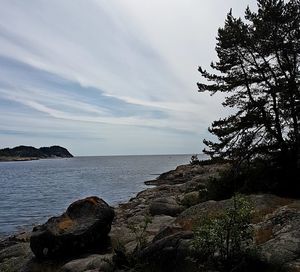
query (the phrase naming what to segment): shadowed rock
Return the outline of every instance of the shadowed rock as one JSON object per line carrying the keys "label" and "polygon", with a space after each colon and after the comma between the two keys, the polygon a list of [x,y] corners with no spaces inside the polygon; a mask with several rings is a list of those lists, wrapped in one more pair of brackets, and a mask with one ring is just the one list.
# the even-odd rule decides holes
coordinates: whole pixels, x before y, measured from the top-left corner
{"label": "shadowed rock", "polygon": [[46,258],[59,258],[73,255],[81,253],[85,250],[91,249],[96,247],[104,249],[107,245],[108,238],[108,234],[111,228],[111,224],[114,217],[114,210],[103,200],[97,197],[90,197],[76,201],[69,206],[65,213],[60,216],[50,218],[45,224],[34,227],[30,240],[30,245],[31,249],[37,258],[45,259]]}
{"label": "shadowed rock", "polygon": [[184,207],[178,204],[174,198],[170,197],[166,197],[164,198],[160,198],[156,199],[151,203],[149,208],[151,216],[152,215],[163,215],[176,216],[181,213],[184,209]]}
{"label": "shadowed rock", "polygon": [[194,271],[192,263],[188,261],[187,257],[191,255],[191,243],[193,236],[193,232],[183,231],[156,241],[150,244],[144,249],[140,252],[138,257],[151,268],[150,271],[172,271],[177,272],[190,271]]}

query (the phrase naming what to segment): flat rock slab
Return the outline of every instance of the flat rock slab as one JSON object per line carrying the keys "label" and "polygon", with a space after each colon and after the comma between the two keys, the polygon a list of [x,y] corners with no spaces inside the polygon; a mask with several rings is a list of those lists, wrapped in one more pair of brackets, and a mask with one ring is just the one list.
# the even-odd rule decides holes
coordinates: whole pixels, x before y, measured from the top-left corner
{"label": "flat rock slab", "polygon": [[107,236],[110,231],[112,221],[114,217],[114,210],[103,200],[97,197],[89,197],[77,201],[71,204],[66,211],[60,216],[50,218],[45,224],[34,227],[30,240],[30,246],[32,251],[36,257],[41,259],[50,258],[60,258],[79,254],[89,249],[96,247],[101,248],[107,246],[108,236]]}

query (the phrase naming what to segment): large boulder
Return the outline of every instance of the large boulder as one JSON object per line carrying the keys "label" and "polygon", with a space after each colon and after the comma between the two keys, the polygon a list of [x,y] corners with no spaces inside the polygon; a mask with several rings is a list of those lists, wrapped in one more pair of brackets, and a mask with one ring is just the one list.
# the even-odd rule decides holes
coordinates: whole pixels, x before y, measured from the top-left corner
{"label": "large boulder", "polygon": [[76,254],[81,253],[85,250],[97,247],[98,248],[103,248],[107,246],[108,234],[111,228],[111,224],[114,217],[114,210],[103,200],[97,197],[90,197],[76,201],[69,206],[65,213],[57,217],[50,218],[45,224],[34,227],[32,233],[30,240],[30,245],[31,249],[37,258],[59,258]]}

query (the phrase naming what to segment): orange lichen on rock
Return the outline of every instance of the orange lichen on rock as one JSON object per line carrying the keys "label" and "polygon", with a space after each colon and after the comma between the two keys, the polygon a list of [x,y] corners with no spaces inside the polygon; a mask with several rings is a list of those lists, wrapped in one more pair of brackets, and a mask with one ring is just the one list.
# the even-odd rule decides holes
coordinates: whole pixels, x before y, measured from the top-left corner
{"label": "orange lichen on rock", "polygon": [[63,231],[64,231],[71,228],[74,224],[75,223],[74,220],[73,220],[69,217],[65,216],[67,217],[65,217],[61,220],[60,221],[59,223],[58,221],[58,228]]}
{"label": "orange lichen on rock", "polygon": [[193,230],[194,226],[195,226],[195,222],[192,221],[194,220],[188,219],[184,219],[186,220],[182,220],[177,223],[181,226],[182,229],[186,231],[189,231]]}
{"label": "orange lichen on rock", "polygon": [[260,222],[263,221],[266,216],[273,213],[274,212],[280,207],[291,204],[295,200],[288,198],[281,198],[277,197],[276,199],[273,203],[268,206],[264,207],[256,207],[252,215],[252,220],[250,221],[255,224]]}
{"label": "orange lichen on rock", "polygon": [[258,245],[262,244],[268,241],[273,238],[273,233],[271,225],[270,227],[266,228],[261,228],[255,231],[254,240],[255,240],[255,244]]}
{"label": "orange lichen on rock", "polygon": [[95,205],[99,202],[97,202],[97,198],[95,197],[89,197],[85,199],[87,201],[93,204],[94,205]]}

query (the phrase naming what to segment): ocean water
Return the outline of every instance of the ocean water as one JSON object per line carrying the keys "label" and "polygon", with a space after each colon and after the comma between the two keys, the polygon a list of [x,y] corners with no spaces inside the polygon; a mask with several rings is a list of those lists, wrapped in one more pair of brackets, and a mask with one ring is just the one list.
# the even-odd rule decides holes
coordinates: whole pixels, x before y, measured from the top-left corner
{"label": "ocean water", "polygon": [[191,155],[154,155],[152,156],[112,156],[90,157],[79,157],[59,159],[49,159],[33,161],[17,162],[0,162],[0,236],[6,235],[24,229],[29,229],[35,224],[42,223],[46,221],[49,217],[61,214],[67,207],[70,203],[81,198],[94,195],[98,196],[102,198],[111,205],[116,205],[119,203],[127,201],[137,193],[147,187],[143,182],[147,180],[154,179],[160,174],[166,171],[173,169],[178,165],[188,163]]}

